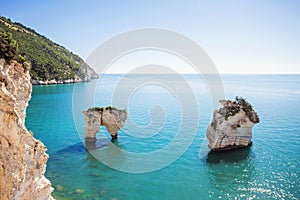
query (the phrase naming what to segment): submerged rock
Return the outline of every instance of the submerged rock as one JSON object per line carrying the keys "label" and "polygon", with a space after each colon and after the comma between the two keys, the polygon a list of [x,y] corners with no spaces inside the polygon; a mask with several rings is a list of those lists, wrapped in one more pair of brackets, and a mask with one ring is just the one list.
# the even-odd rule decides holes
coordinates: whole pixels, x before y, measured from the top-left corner
{"label": "submerged rock", "polygon": [[99,177],[101,175],[97,173],[91,173],[90,175],[95,177]]}
{"label": "submerged rock", "polygon": [[116,108],[110,106],[105,108],[101,108],[97,107],[88,109],[87,111],[83,111],[85,122],[85,137],[86,141],[96,141],[96,133],[99,132],[100,126],[103,125],[106,127],[112,138],[112,139],[116,139],[118,137],[118,133],[119,129],[123,127],[127,118],[127,114],[126,110],[120,110]]}
{"label": "submerged rock", "polygon": [[57,191],[63,191],[64,190],[63,186],[59,185],[56,185],[55,188]]}
{"label": "submerged rock", "polygon": [[242,147],[246,147],[252,143],[252,127],[257,123],[259,123],[259,118],[257,114],[249,103],[245,99],[236,97],[236,101],[224,100],[219,101],[224,107],[214,111],[212,121],[208,127],[206,133],[207,138],[209,143],[208,145],[211,150],[223,150],[237,148]]}
{"label": "submerged rock", "polygon": [[76,193],[81,194],[85,192],[83,189],[76,189]]}
{"label": "submerged rock", "polygon": [[31,97],[32,85],[31,87],[29,72],[19,63],[13,60],[9,63],[2,59],[0,59],[0,199],[28,199],[33,200],[37,199],[42,200],[54,199],[51,196],[52,188],[49,180],[45,178],[44,174],[46,169],[46,163],[48,159],[48,155],[44,152],[47,150],[43,143],[35,139],[31,133],[27,130],[25,126],[26,108]]}

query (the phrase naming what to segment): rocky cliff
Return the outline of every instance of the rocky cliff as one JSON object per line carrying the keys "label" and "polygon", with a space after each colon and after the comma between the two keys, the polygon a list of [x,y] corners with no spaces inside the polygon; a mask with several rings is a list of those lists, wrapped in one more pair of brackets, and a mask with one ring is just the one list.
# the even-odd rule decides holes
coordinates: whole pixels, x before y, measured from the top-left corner
{"label": "rocky cliff", "polygon": [[29,133],[25,126],[26,108],[31,97],[31,90],[32,90],[29,73],[23,67],[23,66],[15,61],[11,61],[8,65],[4,59],[0,59],[0,200],[12,199],[39,200],[46,199],[44,200],[53,199],[50,194],[53,190],[49,181],[44,175],[46,168],[46,164],[48,157],[46,153],[46,147],[39,141],[35,139],[31,133]]}
{"label": "rocky cliff", "polygon": [[121,110],[108,106],[110,107],[103,108],[99,108],[97,107],[88,109],[87,111],[83,111],[85,122],[85,139],[88,141],[95,141],[96,139],[96,133],[99,132],[100,126],[103,125],[107,128],[108,131],[111,135],[112,139],[116,139],[118,137],[118,133],[119,129],[123,127],[125,123],[125,121],[127,117],[127,113],[125,110]]}
{"label": "rocky cliff", "polygon": [[223,150],[242,147],[249,146],[252,142],[252,127],[257,123],[259,123],[259,118],[257,114],[249,103],[245,99],[237,97],[235,101],[225,100],[221,100],[220,102],[224,107],[214,111],[213,117],[212,121],[208,127],[206,134],[209,143],[208,145],[211,150]]}

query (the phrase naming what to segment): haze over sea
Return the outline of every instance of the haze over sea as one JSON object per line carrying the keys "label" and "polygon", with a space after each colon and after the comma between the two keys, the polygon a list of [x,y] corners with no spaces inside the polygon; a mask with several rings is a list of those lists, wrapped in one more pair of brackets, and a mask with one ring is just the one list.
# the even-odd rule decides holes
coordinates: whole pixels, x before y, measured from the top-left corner
{"label": "haze over sea", "polygon": [[[197,98],[198,108],[200,112],[198,128],[193,142],[182,156],[170,165],[162,169],[147,173],[126,173],[109,168],[96,159],[86,150],[80,138],[83,134],[84,128],[83,115],[79,117],[78,133],[75,126],[72,111],[72,101],[74,84],[64,85],[33,86],[32,98],[27,109],[26,127],[33,132],[35,137],[40,140],[47,146],[50,157],[47,164],[46,176],[56,189],[52,195],[57,199],[219,199],[300,199],[300,193],[300,143],[300,75],[222,75],[226,98],[233,99],[237,96],[245,97],[253,106],[260,118],[260,123],[253,127],[253,144],[247,148],[223,152],[209,153],[205,143],[206,139],[205,133],[207,127],[211,120],[213,111],[210,94],[200,76],[196,75],[183,75],[192,88]],[[156,134],[148,138],[139,138],[127,133],[128,127],[120,130],[118,140],[113,142],[121,148],[133,152],[152,152],[160,149],[172,141],[176,134],[180,125],[181,116],[179,100],[165,88],[155,85],[149,85],[140,89],[133,94],[126,108],[132,121],[142,127],[151,122],[150,111],[153,105],[160,105],[165,110],[165,120],[164,127]],[[123,75],[103,75],[101,82],[95,93],[96,105],[101,106],[110,105],[114,86]],[[105,127],[101,127],[101,131],[97,135],[98,140],[95,146],[99,149],[108,147],[110,143],[110,136]],[[97,83],[97,79],[87,83],[79,83],[75,86],[82,89],[82,96]],[[162,75],[164,80],[176,82],[176,78],[166,75]],[[129,79],[144,79],[143,75],[132,75]],[[196,108],[186,107],[190,112]],[[115,156],[113,152],[108,156]],[[189,132],[188,125],[185,131]],[[137,134],[133,128],[132,133]],[[120,164],[126,161],[120,160]]]}

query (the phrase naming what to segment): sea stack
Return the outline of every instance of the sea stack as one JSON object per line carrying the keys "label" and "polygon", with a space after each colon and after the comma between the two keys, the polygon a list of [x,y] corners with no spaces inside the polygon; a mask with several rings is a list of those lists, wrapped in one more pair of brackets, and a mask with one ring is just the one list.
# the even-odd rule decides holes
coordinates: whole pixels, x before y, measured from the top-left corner
{"label": "sea stack", "polygon": [[33,134],[28,131],[25,126],[26,109],[31,96],[32,87],[30,81],[30,77],[28,69],[23,65],[14,60],[8,62],[3,59],[0,59],[0,199],[3,200],[7,199],[46,200],[53,199],[51,195],[53,189],[49,180],[44,175],[48,158],[45,145],[41,142],[33,137]]}
{"label": "sea stack", "polygon": [[99,107],[89,108],[88,110],[84,111],[83,111],[85,122],[85,140],[88,141],[96,141],[96,133],[99,132],[100,126],[103,125],[106,127],[112,138],[112,139],[116,139],[118,137],[118,133],[119,129],[123,127],[127,118],[127,114],[126,110],[121,110],[114,107],[109,106],[107,107]]}
{"label": "sea stack", "polygon": [[210,149],[214,151],[231,149],[235,148],[246,147],[252,143],[252,127],[257,123],[259,123],[259,118],[256,112],[253,110],[252,105],[242,98],[236,97],[236,101],[226,100],[219,100],[223,107],[218,110],[214,110],[212,121],[208,127],[206,133],[207,138],[209,143],[208,145]]}

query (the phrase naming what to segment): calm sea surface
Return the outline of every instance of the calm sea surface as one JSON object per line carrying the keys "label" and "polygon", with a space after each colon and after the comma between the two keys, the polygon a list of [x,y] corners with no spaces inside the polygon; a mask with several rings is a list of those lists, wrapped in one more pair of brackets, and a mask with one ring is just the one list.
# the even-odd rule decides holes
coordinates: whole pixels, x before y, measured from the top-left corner
{"label": "calm sea surface", "polygon": [[[177,86],[177,90],[170,92],[170,88],[155,84],[144,85],[132,93],[126,109],[129,114],[129,119],[135,126],[128,124],[119,131],[119,139],[113,143],[120,149],[139,154],[144,153],[158,152],[167,145],[175,141],[178,131],[183,128],[187,139],[191,139],[191,143],[180,157],[170,164],[158,170],[145,173],[129,173],[110,168],[94,157],[92,153],[86,151],[82,138],[84,133],[84,121],[81,111],[91,106],[85,99],[91,90],[95,92],[95,104],[99,106],[111,105],[111,101],[115,87],[123,75],[104,75],[99,85],[97,80],[87,83],[64,85],[34,86],[31,100],[27,109],[26,126],[39,139],[47,146],[49,156],[46,177],[51,181],[54,188],[53,196],[57,199],[140,199],[285,199],[300,199],[300,75],[222,75],[226,98],[233,99],[237,96],[245,97],[259,114],[261,122],[253,127],[253,144],[248,148],[225,152],[209,153],[206,144],[206,129],[211,120],[213,109],[210,92],[201,77],[197,75],[184,75],[184,80],[192,87],[193,95],[182,89],[182,85],[176,78],[166,75],[161,76],[160,79]],[[111,142],[109,134],[104,126],[97,135],[98,140],[94,151],[105,149],[106,160],[113,162],[117,161],[117,165],[127,170],[127,157],[118,155],[110,149]],[[168,160],[172,153],[179,152],[186,143],[185,139],[176,141],[175,148],[161,153],[161,157],[158,161],[153,156],[153,166],[160,161]],[[148,80],[144,75],[131,75],[121,87],[121,91],[125,91],[137,80]],[[141,161],[137,165],[138,169],[148,168],[149,163]],[[189,113],[197,118],[190,119],[183,113]],[[195,132],[191,127],[193,121],[197,121]],[[197,106],[189,102],[195,97]],[[82,99],[78,105],[71,98],[75,98],[76,102]],[[73,88],[76,87],[76,93],[73,97]],[[94,90],[95,84],[99,86]],[[155,105],[158,110],[154,112]]]}

